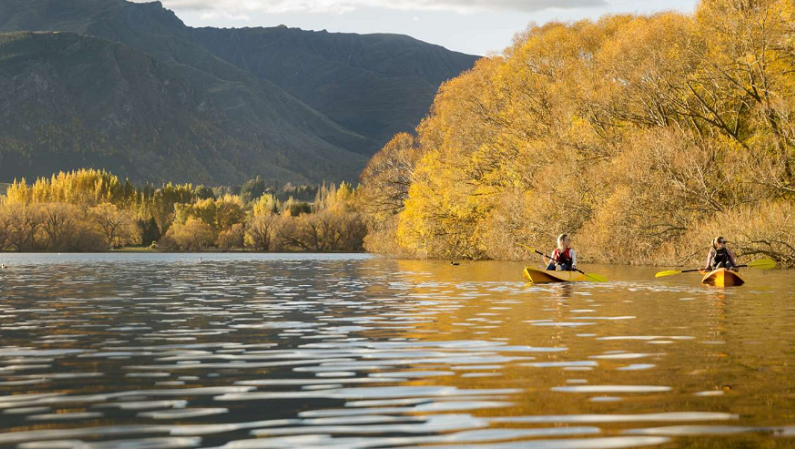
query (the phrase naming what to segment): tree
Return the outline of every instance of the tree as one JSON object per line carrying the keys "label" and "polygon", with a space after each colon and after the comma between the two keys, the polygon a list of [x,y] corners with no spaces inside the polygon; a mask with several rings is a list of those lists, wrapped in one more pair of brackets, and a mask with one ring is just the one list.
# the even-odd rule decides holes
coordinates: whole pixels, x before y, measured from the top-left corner
{"label": "tree", "polygon": [[210,199],[215,199],[216,195],[212,189],[203,185],[198,185],[195,189],[194,193],[196,198],[201,200]]}
{"label": "tree", "polygon": [[267,187],[265,181],[261,177],[257,176],[256,178],[248,181],[242,185],[239,193],[241,197],[248,201],[256,200],[263,195],[266,191]]}
{"label": "tree", "polygon": [[161,237],[161,233],[153,217],[148,220],[137,220],[136,223],[138,227],[138,231],[141,236],[141,244],[144,246],[151,246],[155,242],[159,241]]}
{"label": "tree", "polygon": [[361,175],[361,188],[359,202],[360,207],[377,221],[396,214],[400,212],[408,195],[414,169],[421,155],[420,151],[412,136],[406,133],[400,133],[393,137],[391,141],[370,160]]}
{"label": "tree", "polygon": [[242,200],[237,196],[227,195],[217,199],[212,199],[200,200],[193,203],[178,203],[174,205],[175,216],[174,221],[180,224],[184,224],[191,218],[198,219],[211,226],[216,234],[229,229],[234,225],[243,222],[245,218]]}
{"label": "tree", "polygon": [[199,219],[189,218],[184,224],[180,223],[175,223],[169,230],[166,235],[180,249],[188,251],[199,251],[207,248],[214,243],[216,239],[215,234],[211,226]]}
{"label": "tree", "polygon": [[305,202],[289,202],[285,206],[291,217],[297,217],[303,214],[309,214],[312,212],[311,208],[309,204]]}
{"label": "tree", "polygon": [[267,194],[262,196],[258,199],[252,204],[252,215],[260,215],[279,214],[282,208],[282,206],[278,199],[272,194]]}
{"label": "tree", "polygon": [[[471,70],[444,84],[414,136],[399,133],[369,162],[354,198],[370,229],[364,245],[371,251],[411,257],[527,258],[520,245],[552,245],[557,233],[573,234],[583,255],[600,261],[687,263],[694,255],[691,236],[705,234],[712,216],[730,223],[751,215],[767,216],[766,207],[789,211],[778,202],[795,199],[795,51],[793,46],[795,3],[787,0],[704,0],[693,15],[663,13],[650,16],[621,15],[569,23],[549,23],[527,29],[501,57],[482,58]],[[741,246],[750,252],[762,247],[783,260],[787,258],[786,244],[795,246],[792,235],[758,223],[762,231],[746,238],[759,244]],[[315,210],[323,210],[331,202],[326,188]]]}
{"label": "tree", "polygon": [[255,214],[249,217],[245,230],[245,241],[246,245],[253,248],[258,251],[270,251],[273,247],[274,234],[277,226],[280,219],[278,215],[268,213],[266,214]]}
{"label": "tree", "polygon": [[216,244],[218,247],[226,251],[233,249],[243,248],[246,233],[244,225],[241,223],[236,223],[228,229],[220,232]]}
{"label": "tree", "polygon": [[41,206],[40,212],[42,220],[41,225],[41,229],[46,236],[47,242],[45,245],[48,250],[53,251],[62,251],[67,249],[69,239],[73,238],[75,231],[76,211],[74,206],[61,203],[48,203]]}
{"label": "tree", "polygon": [[10,216],[4,211],[4,207],[2,201],[0,201],[0,252],[4,251],[7,247],[11,230],[10,225]]}
{"label": "tree", "polygon": [[94,223],[98,226],[105,238],[106,245],[111,248],[130,243],[135,240],[135,229],[133,225],[133,220],[130,214],[121,210],[113,204],[107,203],[103,203],[90,209],[90,214]]}
{"label": "tree", "polygon": [[36,239],[42,224],[42,218],[38,206],[30,206],[23,204],[13,203],[4,205],[1,212],[4,216],[3,221],[7,227],[7,235],[6,239],[8,247],[17,252],[31,251],[40,249],[40,242]]}

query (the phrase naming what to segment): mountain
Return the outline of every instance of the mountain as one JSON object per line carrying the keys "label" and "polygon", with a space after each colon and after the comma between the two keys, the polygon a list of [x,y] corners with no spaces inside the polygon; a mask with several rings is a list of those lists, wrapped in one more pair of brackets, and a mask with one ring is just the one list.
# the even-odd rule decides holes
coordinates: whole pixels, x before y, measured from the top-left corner
{"label": "mountain", "polygon": [[48,174],[54,170],[85,166],[106,168],[136,180],[158,181],[166,179],[208,183],[236,183],[256,175],[291,182],[354,180],[366,161],[394,132],[413,129],[426,112],[440,83],[471,67],[475,59],[403,36],[318,33],[286,28],[218,29],[188,27],[158,2],[137,4],[119,0],[0,0],[0,33],[29,30],[49,33],[10,33],[0,39],[0,124],[0,175],[0,179]]}
{"label": "mountain", "polygon": [[412,130],[427,113],[440,84],[450,78],[472,67],[476,58],[422,42],[407,36],[383,34],[362,35],[307,31],[282,26],[273,28],[220,29],[208,28],[191,29],[192,40],[219,57],[262,78],[269,80],[342,125],[383,145],[396,133]]}
{"label": "mountain", "polygon": [[[243,120],[233,119],[230,111],[219,106],[214,96],[198,90],[172,67],[130,47],[94,37],[69,33],[41,33],[22,32],[0,35],[0,165],[0,179],[11,179],[25,175],[47,175],[57,171],[82,167],[108,168],[118,175],[142,181],[174,180],[206,183],[238,182],[260,172],[265,178],[308,181],[327,178],[348,179],[354,178],[366,157],[342,149],[318,138],[321,133],[336,131],[335,125],[284,94],[286,101],[275,98],[267,104],[278,106],[289,120],[289,113],[303,114],[304,127],[274,114],[258,128]],[[245,103],[244,93],[237,93],[239,102]],[[304,109],[290,111],[296,104]]]}

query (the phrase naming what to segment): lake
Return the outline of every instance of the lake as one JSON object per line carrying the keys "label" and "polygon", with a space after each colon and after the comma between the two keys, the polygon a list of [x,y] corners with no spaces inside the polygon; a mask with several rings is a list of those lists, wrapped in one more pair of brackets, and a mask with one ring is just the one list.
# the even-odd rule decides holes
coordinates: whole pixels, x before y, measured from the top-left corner
{"label": "lake", "polygon": [[744,271],[746,286],[722,289],[700,286],[698,273],[655,279],[653,268],[591,266],[587,269],[610,277],[606,284],[529,285],[521,277],[522,264],[498,262],[461,263],[385,260],[364,255],[184,254],[0,254],[8,268],[0,272],[0,446],[27,449],[159,449],[209,447],[236,449],[303,448],[469,448],[473,449],[658,447],[665,448],[795,447],[795,280],[786,270]]}

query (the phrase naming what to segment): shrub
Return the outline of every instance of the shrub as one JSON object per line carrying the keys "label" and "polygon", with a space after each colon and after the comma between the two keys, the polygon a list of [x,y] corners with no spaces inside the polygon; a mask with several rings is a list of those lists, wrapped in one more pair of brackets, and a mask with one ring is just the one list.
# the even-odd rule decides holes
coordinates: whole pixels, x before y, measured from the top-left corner
{"label": "shrub", "polygon": [[199,219],[190,218],[183,224],[177,223],[173,224],[165,236],[169,238],[163,244],[168,248],[176,248],[187,251],[199,251],[207,248],[214,243],[216,239],[215,234],[211,226]]}
{"label": "shrub", "polygon": [[232,227],[219,233],[216,245],[223,250],[227,250],[243,248],[245,235],[246,235],[245,228],[243,224],[238,223],[233,225]]}

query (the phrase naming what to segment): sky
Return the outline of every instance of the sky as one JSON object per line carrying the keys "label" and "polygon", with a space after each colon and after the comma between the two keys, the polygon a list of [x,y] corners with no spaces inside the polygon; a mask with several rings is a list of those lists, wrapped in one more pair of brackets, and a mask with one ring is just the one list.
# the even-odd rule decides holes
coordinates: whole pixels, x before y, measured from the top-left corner
{"label": "sky", "polygon": [[[595,19],[605,14],[632,13],[649,13],[672,10],[692,13],[698,0],[161,0],[164,6],[172,10],[189,26],[236,27],[268,27],[282,25],[310,30],[326,30],[330,32],[373,33],[394,33],[403,34],[456,51],[478,55],[499,52],[511,44],[513,36],[533,23],[541,24],[553,20],[573,21],[586,18]],[[138,3],[150,0],[131,0]]]}

